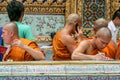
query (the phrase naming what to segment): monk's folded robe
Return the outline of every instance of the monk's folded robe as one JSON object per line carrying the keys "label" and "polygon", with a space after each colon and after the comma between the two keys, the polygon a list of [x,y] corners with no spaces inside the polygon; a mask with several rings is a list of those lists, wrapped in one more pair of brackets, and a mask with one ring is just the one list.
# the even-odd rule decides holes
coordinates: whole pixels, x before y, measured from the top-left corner
{"label": "monk's folded robe", "polygon": [[54,37],[53,42],[53,52],[54,52],[53,56],[53,60],[71,60],[71,55],[68,50],[67,48],[63,43],[60,36],[61,32],[60,30],[59,33],[58,31]]}
{"label": "monk's folded robe", "polygon": [[111,59],[115,59],[115,58],[117,51],[117,45],[114,44],[113,41],[110,41],[108,45],[103,49],[102,50],[101,52],[105,53],[105,56],[111,58]]}
{"label": "monk's folded robe", "polygon": [[118,45],[116,57],[117,60],[120,60],[120,40],[118,40]]}
{"label": "monk's folded robe", "polygon": [[[109,43],[104,49],[100,50],[96,49],[91,52],[90,55],[94,55],[98,54],[98,51],[106,54],[105,55],[105,56],[111,58],[111,59],[115,59],[116,54],[117,50],[117,48],[116,44],[112,41],[109,42]],[[82,40],[88,40],[93,38],[86,38]],[[78,41],[76,45],[77,45],[77,47],[80,42],[78,44]]]}
{"label": "monk's folded robe", "polygon": [[[13,46],[9,52],[9,53],[4,55],[3,60],[6,61],[9,59],[12,59],[14,61],[31,61],[35,59],[28,53],[28,52],[21,48],[17,46]],[[32,48],[39,51],[42,51],[44,55],[44,52],[40,49],[36,43],[30,40],[25,39],[21,38],[20,39],[23,43],[23,44],[27,45]]]}

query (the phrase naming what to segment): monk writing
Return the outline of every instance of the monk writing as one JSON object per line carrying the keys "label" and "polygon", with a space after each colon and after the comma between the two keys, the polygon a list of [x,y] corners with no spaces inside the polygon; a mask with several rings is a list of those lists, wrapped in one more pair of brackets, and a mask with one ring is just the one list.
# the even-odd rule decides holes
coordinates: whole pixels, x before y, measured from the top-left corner
{"label": "monk writing", "polygon": [[[109,43],[111,39],[111,33],[109,29],[104,27],[104,28],[99,29],[96,33],[95,37],[94,38],[89,40],[85,40],[81,42],[80,43],[78,46],[74,51],[71,57],[73,60],[106,60],[106,55],[105,57],[104,53],[98,53],[100,51],[107,46],[108,42]],[[97,52],[98,54],[94,55],[91,55]]]}
{"label": "monk writing", "polygon": [[[115,57],[117,50],[117,46],[111,38],[111,40],[107,46],[103,49],[100,51],[104,53],[106,57],[108,57],[112,59],[115,59]],[[104,27],[108,27],[108,21],[103,18],[101,18],[97,19],[94,23],[94,26],[92,27],[95,34],[96,34],[96,33],[99,29]]]}

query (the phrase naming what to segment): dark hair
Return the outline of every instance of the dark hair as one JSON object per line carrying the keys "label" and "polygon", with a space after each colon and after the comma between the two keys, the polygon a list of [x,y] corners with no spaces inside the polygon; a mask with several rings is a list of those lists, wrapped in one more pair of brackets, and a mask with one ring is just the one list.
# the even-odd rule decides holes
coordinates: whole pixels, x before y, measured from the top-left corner
{"label": "dark hair", "polygon": [[117,16],[120,20],[120,8],[114,12],[112,19],[113,21]]}
{"label": "dark hair", "polygon": [[53,39],[56,33],[57,32],[51,32],[51,34],[50,35],[52,39]]}
{"label": "dark hair", "polygon": [[24,7],[22,3],[18,1],[14,1],[16,0],[12,1],[9,3],[8,4],[6,8],[7,8],[7,10],[10,21],[19,21],[20,18],[22,14],[23,11],[24,13]]}

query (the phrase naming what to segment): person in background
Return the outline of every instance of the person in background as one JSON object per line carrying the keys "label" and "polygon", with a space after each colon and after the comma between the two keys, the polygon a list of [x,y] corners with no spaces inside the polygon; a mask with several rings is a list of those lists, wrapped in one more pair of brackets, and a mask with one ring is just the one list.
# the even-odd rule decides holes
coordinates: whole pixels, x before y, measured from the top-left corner
{"label": "person in background", "polygon": [[[116,59],[115,58],[117,51],[117,46],[113,40],[111,40],[109,44],[103,49],[99,52],[101,52],[104,53],[106,57],[108,57],[112,59]],[[98,18],[100,19],[97,19],[94,23],[93,27],[92,27],[95,34],[96,34],[96,33],[99,29],[104,27],[108,27],[108,21],[103,18]]]}
{"label": "person in background", "polygon": [[[107,45],[110,41],[111,39],[111,35],[112,37],[110,30],[108,28],[102,27],[104,28],[100,28],[96,33],[95,37],[91,39],[81,41],[77,48],[73,51],[72,56],[71,55],[72,60],[103,60],[110,59],[106,57],[104,53],[100,53],[99,51],[100,51],[107,46]],[[93,54],[98,53],[95,55]]]}
{"label": "person in background", "polygon": [[31,29],[28,25],[22,23],[22,20],[24,16],[24,6],[21,2],[14,0],[13,0],[9,3],[8,3],[7,7],[6,7],[9,18],[11,22],[16,22],[16,23],[18,27],[19,33],[19,37],[24,38],[31,40],[35,41],[34,40],[34,36]]}
{"label": "person in background", "polygon": [[[2,27],[0,27],[0,46],[3,46],[3,41],[1,36],[2,34]],[[2,61],[3,55],[4,54],[0,53],[0,61]]]}
{"label": "person in background", "polygon": [[100,28],[104,27],[108,27],[108,21],[103,18],[99,18],[93,22],[94,25],[92,27],[93,30],[95,34],[96,34],[96,33]]}
{"label": "person in background", "polygon": [[111,31],[112,35],[112,39],[117,45],[117,39],[119,36],[118,37],[119,31],[118,33],[118,28],[120,25],[120,8],[114,12],[112,19],[108,24],[108,27]]}
{"label": "person in background", "polygon": [[[66,21],[65,25],[63,29],[57,32],[53,39],[53,43],[52,41],[53,45],[53,52],[54,52],[53,56],[53,60],[60,60],[58,61],[63,60],[71,60],[71,55],[76,47],[76,44],[74,38],[73,39],[72,35],[78,33],[77,30],[78,32],[77,28],[81,29],[80,28],[82,23],[81,16],[77,15],[79,14],[73,13],[71,14],[70,14],[66,20]],[[81,34],[80,34],[76,36],[79,38],[77,39],[81,39]]]}
{"label": "person in background", "polygon": [[43,51],[40,49],[36,43],[30,40],[22,38],[19,37],[18,32],[18,28],[16,24],[17,23],[12,22],[8,22],[10,23],[6,23],[3,27],[2,32],[1,38],[2,37],[4,42],[9,46],[5,54],[4,53],[3,61],[9,61],[7,60],[18,61],[28,61],[39,60],[43,60],[45,59],[45,55]]}

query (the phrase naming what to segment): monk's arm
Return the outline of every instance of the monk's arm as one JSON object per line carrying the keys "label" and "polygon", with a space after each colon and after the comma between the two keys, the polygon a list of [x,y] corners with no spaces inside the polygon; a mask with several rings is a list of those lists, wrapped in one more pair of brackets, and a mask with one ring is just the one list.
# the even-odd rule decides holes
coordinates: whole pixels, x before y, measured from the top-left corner
{"label": "monk's arm", "polygon": [[45,58],[45,57],[42,51],[36,46],[34,45],[36,44],[32,44],[30,45],[34,47],[32,49],[30,46],[24,45],[21,47],[28,52],[35,60],[44,60]]}
{"label": "monk's arm", "polygon": [[92,60],[93,58],[93,56],[91,55],[86,55],[85,52],[88,47],[89,47],[88,43],[87,45],[85,41],[85,43],[83,42],[82,41],[74,51],[72,54],[71,58],[73,59],[71,60]]}
{"label": "monk's arm", "polygon": [[40,48],[38,46],[35,42],[31,42],[29,45],[22,44],[24,43],[20,40],[19,39],[15,39],[13,43],[12,42],[12,46],[17,46],[23,49],[27,52],[36,60],[44,60],[45,59],[44,52],[43,54],[42,50],[40,50]]}
{"label": "monk's arm", "polygon": [[63,42],[66,46],[70,54],[72,54],[76,47],[77,46],[74,39],[70,36],[65,36],[64,40],[63,41]]}

